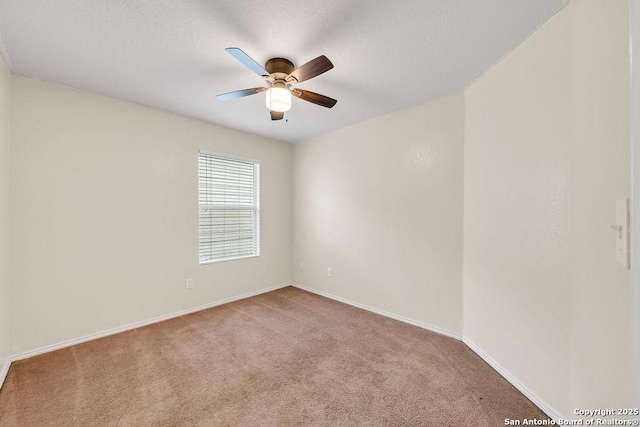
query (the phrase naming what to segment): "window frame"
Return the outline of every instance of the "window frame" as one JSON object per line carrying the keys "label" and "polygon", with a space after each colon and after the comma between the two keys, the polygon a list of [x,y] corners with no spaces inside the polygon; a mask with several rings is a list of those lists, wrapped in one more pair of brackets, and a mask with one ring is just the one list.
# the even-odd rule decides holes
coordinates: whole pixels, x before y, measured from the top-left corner
{"label": "window frame", "polygon": [[[254,173],[253,182],[254,189],[253,194],[253,208],[246,209],[255,211],[254,221],[255,233],[254,231],[256,252],[248,255],[234,256],[216,259],[210,259],[206,261],[201,261],[200,256],[200,242],[198,237],[198,261],[200,266],[205,265],[244,259],[259,257],[261,253],[260,224],[260,184],[261,164],[260,160],[231,154],[199,149],[197,158],[198,191],[200,187],[200,155],[207,155],[228,160],[234,160],[253,163],[254,171],[257,166],[257,173]],[[201,209],[201,205],[199,198],[199,190],[198,193],[198,215],[200,214]],[[200,218],[198,217],[198,236],[200,236]]]}

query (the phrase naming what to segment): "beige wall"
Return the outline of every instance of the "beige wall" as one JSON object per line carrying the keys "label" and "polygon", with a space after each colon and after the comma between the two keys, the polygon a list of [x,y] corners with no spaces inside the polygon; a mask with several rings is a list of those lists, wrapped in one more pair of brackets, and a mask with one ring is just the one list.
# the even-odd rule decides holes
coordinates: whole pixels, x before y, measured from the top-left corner
{"label": "beige wall", "polygon": [[640,247],[640,234],[634,231],[640,229],[640,48],[640,3],[634,0],[629,0],[631,57],[630,92],[630,108],[629,115],[630,119],[631,169],[631,228],[632,232],[631,271],[632,317],[632,356],[631,360],[632,366],[632,407],[640,407],[640,251],[636,250]]}
{"label": "beige wall", "polygon": [[630,283],[629,274],[615,260],[615,234],[608,226],[615,223],[615,199],[629,197],[629,78],[628,1],[573,0],[567,11],[571,18],[572,38],[572,119],[573,131],[571,165],[571,267],[572,277],[571,300],[571,339],[572,406],[589,408],[627,406],[630,402],[630,366],[631,342]]}
{"label": "beige wall", "polygon": [[[290,145],[222,128],[116,100],[84,93],[15,76],[12,89],[12,180],[11,184],[12,298],[12,353],[17,353],[279,284],[290,281]],[[199,266],[198,255],[197,155],[199,148],[261,159],[261,257]],[[185,278],[194,278],[194,290],[185,290]]]}
{"label": "beige wall", "polygon": [[8,251],[9,243],[9,182],[10,160],[10,90],[11,76],[4,62],[0,58],[0,371],[3,366],[10,351],[9,335],[10,331],[9,320],[9,255]]}
{"label": "beige wall", "polygon": [[[433,326],[455,334],[462,333],[461,291],[462,251],[463,102],[463,95],[459,95],[413,109],[400,112],[293,145],[293,279],[299,284]],[[332,267],[332,277],[327,277],[326,270]],[[300,270],[299,263],[304,262],[304,270]]]}
{"label": "beige wall", "polygon": [[501,61],[466,91],[465,118],[464,325],[465,336],[546,401],[559,410],[569,408],[569,361],[565,352],[570,343],[570,269],[569,228],[570,224],[569,155],[571,146],[570,77],[570,18],[562,12]]}
{"label": "beige wall", "polygon": [[615,260],[614,234],[608,227],[615,222],[614,199],[628,197],[627,78],[628,57],[626,1],[576,0],[496,65],[465,92],[464,334],[474,343],[554,409],[569,418],[575,408],[625,407],[629,400],[629,275]]}

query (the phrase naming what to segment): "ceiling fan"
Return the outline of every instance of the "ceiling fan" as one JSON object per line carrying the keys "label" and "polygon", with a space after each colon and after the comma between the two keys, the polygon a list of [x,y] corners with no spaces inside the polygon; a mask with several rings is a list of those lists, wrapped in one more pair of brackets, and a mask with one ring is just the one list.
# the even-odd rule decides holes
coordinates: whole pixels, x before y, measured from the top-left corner
{"label": "ceiling fan", "polygon": [[270,110],[271,120],[280,120],[284,118],[284,113],[291,108],[291,96],[328,108],[332,108],[336,104],[337,100],[317,93],[296,88],[292,85],[308,80],[326,72],[333,68],[333,64],[326,56],[322,55],[310,61],[295,69],[292,62],[284,58],[272,58],[267,61],[264,68],[239,48],[226,48],[225,50],[252,71],[264,78],[269,86],[245,89],[217,95],[218,100],[224,101],[261,93],[266,91],[266,105]]}

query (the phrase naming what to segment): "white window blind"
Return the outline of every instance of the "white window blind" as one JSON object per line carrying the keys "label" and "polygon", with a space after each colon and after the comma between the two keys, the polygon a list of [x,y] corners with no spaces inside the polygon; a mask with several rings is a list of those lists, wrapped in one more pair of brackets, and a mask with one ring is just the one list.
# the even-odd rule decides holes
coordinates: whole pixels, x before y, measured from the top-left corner
{"label": "white window blind", "polygon": [[205,152],[199,152],[199,256],[200,264],[259,255],[259,161],[236,158]]}

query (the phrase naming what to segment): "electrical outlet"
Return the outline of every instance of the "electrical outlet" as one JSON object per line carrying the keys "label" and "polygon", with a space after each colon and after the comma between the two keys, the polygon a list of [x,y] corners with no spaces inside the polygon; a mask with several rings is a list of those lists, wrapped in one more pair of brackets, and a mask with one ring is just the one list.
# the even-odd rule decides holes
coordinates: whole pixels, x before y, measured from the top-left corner
{"label": "electrical outlet", "polygon": [[328,267],[330,268],[327,268],[327,275],[328,277],[332,277],[332,268]]}
{"label": "electrical outlet", "polygon": [[193,279],[189,278],[190,279],[186,279],[186,288],[187,290],[191,290],[193,287]]}
{"label": "electrical outlet", "polygon": [[303,262],[300,262],[300,267],[299,265],[300,270],[304,270],[304,266]]}

